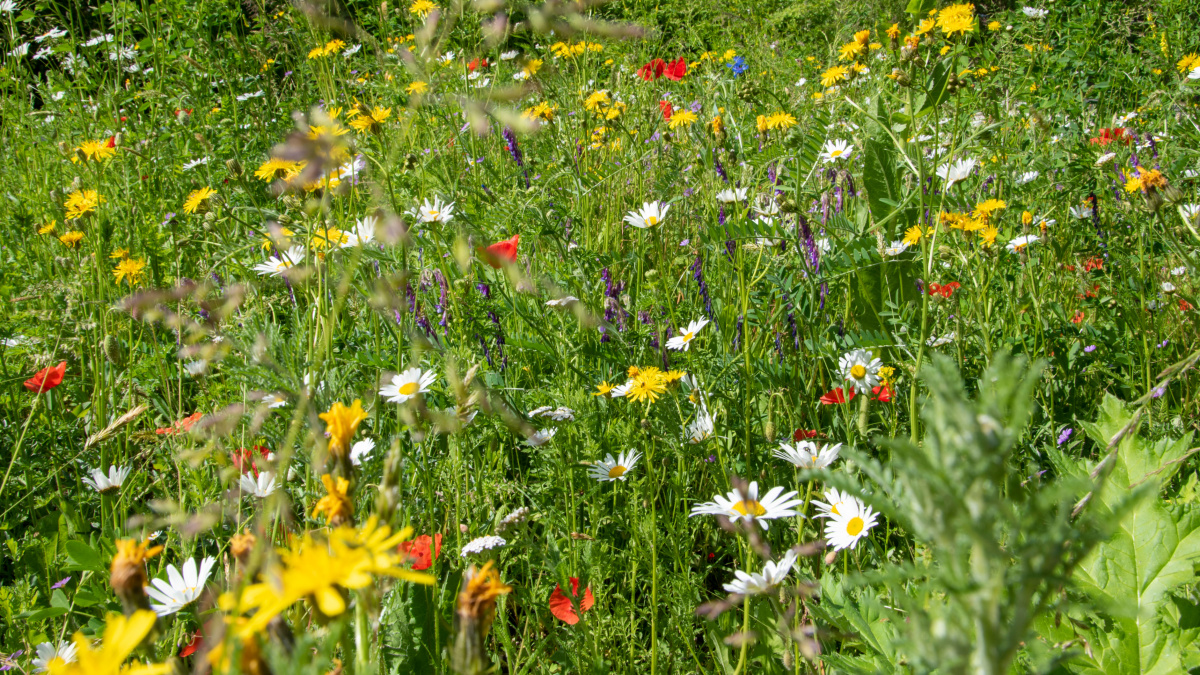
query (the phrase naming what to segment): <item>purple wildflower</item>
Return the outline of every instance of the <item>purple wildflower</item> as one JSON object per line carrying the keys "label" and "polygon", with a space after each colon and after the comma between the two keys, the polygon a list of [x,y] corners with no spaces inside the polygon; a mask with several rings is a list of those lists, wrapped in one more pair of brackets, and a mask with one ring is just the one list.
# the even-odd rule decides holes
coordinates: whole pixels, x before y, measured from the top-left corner
{"label": "purple wildflower", "polygon": [[1073,433],[1073,429],[1069,427],[1063,429],[1059,436],[1058,435],[1057,444],[1060,446],[1067,442]]}

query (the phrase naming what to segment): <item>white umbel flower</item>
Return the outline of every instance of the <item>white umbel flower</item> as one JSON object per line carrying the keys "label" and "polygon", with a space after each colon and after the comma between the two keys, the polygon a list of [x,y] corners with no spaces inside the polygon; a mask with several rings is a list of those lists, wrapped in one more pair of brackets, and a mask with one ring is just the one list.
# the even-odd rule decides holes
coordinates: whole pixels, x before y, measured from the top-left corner
{"label": "white umbel flower", "polygon": [[453,219],[454,209],[455,202],[443,203],[440,197],[435,197],[431,204],[429,200],[425,200],[417,210],[417,218],[423,223],[447,223]]}
{"label": "white umbel flower", "polygon": [[745,495],[735,488],[724,496],[716,495],[713,502],[702,503],[694,506],[689,517],[699,515],[711,515],[724,516],[735,522],[741,520],[756,521],[765,529],[769,528],[768,520],[798,515],[794,507],[800,504],[802,500],[796,499],[797,491],[784,492],[784,487],[774,487],[759,499],[757,482],[751,482]]}
{"label": "white umbel flower", "polygon": [[831,515],[825,525],[825,537],[829,546],[836,550],[853,549],[862,538],[866,537],[870,529],[877,525],[877,514],[869,507],[856,498],[843,503],[839,509],[840,515]]}
{"label": "white umbel flower", "polygon": [[641,209],[632,211],[624,217],[624,221],[635,227],[643,229],[653,227],[661,224],[664,220],[669,210],[670,205],[656,201],[643,203]]}
{"label": "white umbel flower", "polygon": [[972,159],[964,159],[939,167],[936,174],[946,182],[946,189],[957,183],[967,179],[975,168],[977,164],[976,160]]}
{"label": "white umbel flower", "polygon": [[266,276],[281,276],[289,269],[299,264],[303,261],[305,253],[303,248],[298,246],[294,246],[285,251],[281,251],[276,255],[272,256],[266,261],[255,266],[254,269],[258,274]]}
{"label": "white umbel flower", "polygon": [[743,595],[754,595],[766,593],[785,580],[792,568],[797,558],[795,550],[789,549],[778,562],[772,561],[766,562],[761,573],[747,573],[741,570],[735,571],[735,577],[732,582],[724,584],[724,588],[727,592]]}
{"label": "white umbel flower", "polygon": [[503,546],[507,543],[505,539],[498,536],[490,535],[477,538],[473,540],[464,546],[460,554],[463,558],[471,554],[475,554]]}
{"label": "white umbel flower", "polygon": [[119,467],[114,465],[109,468],[107,475],[99,468],[93,469],[90,477],[83,478],[83,482],[102,494],[112,492],[120,489],[124,482],[131,472],[131,467]]}
{"label": "white umbel flower", "polygon": [[153,579],[150,586],[144,588],[151,601],[151,608],[161,617],[176,613],[200,597],[215,562],[215,558],[205,557],[198,568],[195,559],[189,559],[185,562],[181,571],[173,565],[168,565],[167,570],[168,580]]}
{"label": "white umbel flower", "polygon": [[825,164],[847,159],[853,154],[854,146],[844,140],[827,140],[823,146],[819,156]]}
{"label": "white umbel flower", "polygon": [[380,395],[385,397],[388,402],[400,404],[404,403],[418,395],[429,392],[429,386],[436,381],[436,374],[431,371],[423,371],[418,367],[412,367],[393,377],[391,383],[383,386],[379,391]]}
{"label": "white umbel flower", "polygon": [[77,647],[73,642],[60,641],[56,645],[49,642],[44,642],[37,645],[36,650],[36,656],[32,662],[36,672],[47,672],[53,666],[74,663],[76,659]]}
{"label": "white umbel flower", "polygon": [[598,460],[590,467],[589,472],[593,478],[601,482],[614,481],[618,480],[625,481],[628,473],[634,467],[642,455],[638,452],[632,450],[621,453],[615,461],[611,454],[607,454],[604,460]]}
{"label": "white umbel flower", "polygon": [[1044,9],[1036,8],[1026,6],[1022,8],[1022,11],[1028,18],[1041,19],[1048,15],[1048,10]]}
{"label": "white umbel flower", "polygon": [[688,351],[690,347],[690,343],[694,340],[699,331],[705,327],[709,322],[707,319],[702,318],[690,322],[686,328],[680,331],[680,334],[669,339],[665,345],[669,349],[679,351]]}
{"label": "white umbel flower", "polygon": [[839,369],[842,379],[849,383],[849,387],[859,394],[869,394],[872,388],[879,384],[878,372],[883,363],[865,349],[856,349],[842,356],[839,362]]}
{"label": "white umbel flower", "polygon": [[245,492],[260,499],[265,498],[272,494],[278,488],[275,478],[274,473],[269,471],[260,471],[256,478],[250,474],[243,474],[239,481],[240,488]]}
{"label": "white umbel flower", "polygon": [[780,448],[774,451],[774,456],[791,464],[797,468],[812,469],[819,469],[830,465],[838,458],[841,447],[840,443],[818,447],[816,443],[806,440],[802,440],[792,445],[781,443]]}

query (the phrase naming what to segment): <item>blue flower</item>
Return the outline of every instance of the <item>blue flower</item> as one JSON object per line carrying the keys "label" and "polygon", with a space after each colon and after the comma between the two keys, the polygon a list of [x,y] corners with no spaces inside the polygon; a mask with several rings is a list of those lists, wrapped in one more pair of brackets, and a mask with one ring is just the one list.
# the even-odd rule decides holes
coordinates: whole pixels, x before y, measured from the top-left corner
{"label": "blue flower", "polygon": [[737,56],[727,64],[735,77],[739,76],[747,70],[748,68],[743,57],[741,56]]}

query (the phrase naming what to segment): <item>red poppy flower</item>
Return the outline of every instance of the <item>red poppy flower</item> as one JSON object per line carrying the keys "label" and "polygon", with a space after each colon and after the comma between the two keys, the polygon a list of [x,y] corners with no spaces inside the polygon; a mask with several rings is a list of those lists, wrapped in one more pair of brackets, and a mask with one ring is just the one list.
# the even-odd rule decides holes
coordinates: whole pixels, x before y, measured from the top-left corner
{"label": "red poppy flower", "polygon": [[687,72],[687,63],[683,57],[679,57],[676,61],[672,62],[666,66],[664,76],[673,81],[680,81]]}
{"label": "red poppy flower", "polygon": [[24,386],[29,390],[36,393],[42,393],[59,386],[62,382],[65,374],[66,362],[63,361],[55,366],[45,368],[39,371],[32,377],[24,382]]}
{"label": "red poppy flower", "polygon": [[666,68],[666,62],[659,58],[655,58],[641,67],[637,72],[638,77],[646,81],[650,81],[662,76]]}
{"label": "red poppy flower", "polygon": [[202,629],[198,629],[194,635],[190,643],[184,647],[179,653],[179,658],[185,658],[196,652],[203,642],[203,636]]}
{"label": "red poppy flower", "polygon": [[433,560],[440,556],[443,535],[437,532],[432,539],[429,535],[420,535],[413,540],[400,543],[399,550],[412,561],[412,569],[418,571],[427,569],[432,566]]}
{"label": "red poppy flower", "polygon": [[1103,259],[1099,257],[1093,257],[1085,261],[1084,267],[1085,271],[1103,270]]}
{"label": "red poppy flower", "polygon": [[488,67],[489,64],[487,59],[481,59],[477,58],[472,60],[467,64],[468,70],[472,72],[481,67]]}
{"label": "red poppy flower", "polygon": [[[549,605],[552,615],[570,625],[575,625],[580,620],[573,607],[572,599],[563,594],[560,586],[557,585],[549,600]],[[572,596],[577,600],[581,611],[589,611],[595,603],[590,587],[586,588],[582,600],[578,599],[577,595],[579,582],[579,578],[571,577]]]}
{"label": "red poppy flower", "polygon": [[1094,137],[1090,139],[1090,143],[1098,145],[1102,147],[1118,141],[1128,144],[1131,139],[1125,135],[1125,129],[1118,127],[1116,128],[1102,128],[1098,137]]}
{"label": "red poppy flower", "polygon": [[188,432],[203,415],[200,411],[177,421],[169,427],[156,429],[156,434],[161,435],[175,435]]}
{"label": "red poppy flower", "polygon": [[267,448],[257,444],[253,449],[240,448],[232,453],[232,460],[234,464],[241,473],[245,473],[252,468],[256,475],[258,470],[257,461],[260,457],[264,460],[268,459],[271,451]]}
{"label": "red poppy flower", "polygon": [[516,262],[517,258],[517,252],[519,241],[519,235],[515,235],[509,239],[495,243],[487,247],[484,251],[484,257],[487,263],[494,268],[499,268],[503,264],[512,264]]}
{"label": "red poppy flower", "polygon": [[881,385],[881,386],[872,387],[873,399],[880,402],[891,402],[894,392],[889,385]]}
{"label": "red poppy flower", "polygon": [[849,398],[846,397],[844,390],[840,387],[838,387],[824,395],[819,399],[819,403],[827,405],[836,404],[841,404],[853,399],[855,395],[854,389],[850,391]]}
{"label": "red poppy flower", "polygon": [[1084,320],[1085,314],[1080,310],[1076,310],[1073,317],[1071,319],[1072,324],[1079,324]]}
{"label": "red poppy flower", "polygon": [[664,120],[670,120],[672,116],[673,112],[673,108],[669,101],[663,100],[659,100],[659,106],[663,116]]}
{"label": "red poppy flower", "polygon": [[1063,263],[1062,268],[1067,271],[1075,271],[1076,267],[1073,265],[1068,264],[1064,264]]}
{"label": "red poppy flower", "polygon": [[793,436],[794,443],[804,440],[816,437],[819,433],[815,430],[808,430],[799,428],[794,431]]}
{"label": "red poppy flower", "polygon": [[1193,305],[1192,305],[1187,301],[1181,298],[1178,300],[1178,304],[1180,311],[1189,311],[1193,309]]}

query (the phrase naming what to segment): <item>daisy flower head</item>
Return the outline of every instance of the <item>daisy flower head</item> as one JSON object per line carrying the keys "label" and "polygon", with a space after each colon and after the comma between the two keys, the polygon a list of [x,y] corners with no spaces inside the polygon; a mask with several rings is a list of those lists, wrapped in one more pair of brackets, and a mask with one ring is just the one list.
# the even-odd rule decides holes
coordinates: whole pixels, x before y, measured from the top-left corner
{"label": "daisy flower head", "polygon": [[260,275],[267,276],[281,276],[289,269],[301,263],[305,256],[305,248],[298,246],[294,246],[285,251],[279,251],[276,255],[270,256],[268,260],[255,266],[254,270]]}
{"label": "daisy flower head", "polygon": [[947,189],[956,183],[967,179],[974,170],[977,164],[976,160],[972,159],[965,159],[941,166],[937,170],[937,175],[945,181]]}
{"label": "daisy flower head", "polygon": [[670,205],[656,201],[652,202],[644,202],[641,209],[631,211],[624,217],[624,221],[635,227],[642,229],[653,227],[662,223],[670,209]]}
{"label": "daisy flower head", "polygon": [[747,196],[748,188],[741,187],[737,188],[730,188],[717,192],[716,196],[717,202],[728,203],[737,203],[745,201]]}
{"label": "daisy flower head", "polygon": [[695,417],[686,430],[687,440],[692,444],[697,444],[709,438],[714,434],[715,428],[714,420],[712,416],[708,411],[705,404],[701,403],[697,409]]}
{"label": "daisy flower head", "polygon": [[260,499],[264,499],[272,494],[278,487],[275,478],[274,473],[269,471],[260,471],[256,477],[249,473],[242,475],[239,481],[239,486],[243,492]]}
{"label": "daisy flower head", "polygon": [[829,546],[836,550],[853,549],[862,538],[866,537],[869,532],[877,523],[877,513],[856,498],[851,501],[843,502],[840,514],[830,516],[826,523],[825,530],[825,537]]}
{"label": "daisy flower head", "polygon": [[388,402],[400,404],[404,403],[420,394],[428,393],[430,385],[434,383],[437,377],[433,371],[424,371],[418,367],[412,367],[392,377],[391,383],[383,386],[379,391],[380,395],[385,397]]}
{"label": "daisy flower head", "polygon": [[372,216],[370,216],[360,219],[356,219],[356,225],[353,229],[345,233],[345,238],[341,246],[344,248],[362,246],[374,240],[378,219]]}
{"label": "daisy flower head", "polygon": [[215,558],[205,557],[198,567],[195,559],[188,559],[181,570],[172,565],[167,566],[167,580],[153,579],[150,586],[144,588],[151,600],[151,608],[161,617],[176,613],[192,602],[199,598],[215,564]]}
{"label": "daisy flower head", "polygon": [[596,460],[589,469],[590,476],[600,482],[622,481],[626,480],[628,472],[632,470],[642,455],[638,452],[631,450],[620,454],[615,461],[611,454],[607,454],[604,460]]}
{"label": "daisy flower head", "polygon": [[768,561],[760,573],[748,573],[742,570],[736,570],[734,581],[722,585],[727,592],[742,595],[755,595],[769,592],[776,586],[785,580],[792,568],[797,558],[797,552],[790,548],[779,561]]}
{"label": "daisy flower head", "polygon": [[842,505],[856,501],[858,499],[848,492],[843,492],[835,488],[831,488],[823,494],[827,502],[814,499],[812,502],[817,510],[817,518],[836,517],[847,510]]}
{"label": "daisy flower head", "polygon": [[669,339],[666,344],[667,349],[679,351],[688,351],[691,343],[695,338],[699,331],[705,327],[709,322],[707,319],[702,318],[690,322],[686,328],[680,331],[680,334]]}
{"label": "daisy flower head", "polygon": [[351,446],[350,455],[350,460],[353,465],[358,466],[370,458],[376,446],[374,439],[366,438],[355,443]]}
{"label": "daisy flower head", "polygon": [[57,668],[75,662],[77,658],[77,647],[73,642],[61,641],[56,644],[45,642],[38,644],[36,648],[36,656],[32,662],[36,672],[48,672],[52,667]]}
{"label": "daisy flower head", "polygon": [[690,516],[703,515],[724,516],[734,522],[741,520],[757,521],[764,530],[769,528],[768,520],[798,515],[794,507],[800,504],[802,500],[796,499],[797,491],[784,492],[784,488],[778,486],[773,488],[760,498],[757,482],[751,482],[743,495],[737,486],[725,496],[717,495],[712,502],[701,503],[693,507]]}
{"label": "daisy flower head", "polygon": [[557,432],[557,428],[547,428],[549,429],[538,430],[526,439],[526,443],[532,447],[538,447],[549,442]]}
{"label": "daisy flower head", "polygon": [[453,218],[455,202],[443,203],[440,197],[435,196],[432,203],[428,200],[424,200],[421,206],[418,207],[416,215],[420,222],[425,223],[449,223]]}
{"label": "daisy flower head", "polygon": [[1031,244],[1041,240],[1037,235],[1023,235],[1010,240],[1006,247],[1010,252],[1017,253],[1021,252]]}
{"label": "daisy flower head", "polygon": [[856,349],[840,357],[839,370],[842,377],[857,394],[868,394],[879,382],[878,372],[883,363],[878,358],[874,358],[870,351],[863,349]]}
{"label": "daisy flower head", "polygon": [[781,443],[780,447],[774,451],[774,456],[791,464],[796,468],[813,469],[818,469],[826,467],[833,463],[839,456],[841,445],[840,443],[819,447],[816,443],[806,440],[802,440],[793,444]]}
{"label": "daisy flower head", "polygon": [[826,141],[820,154],[821,159],[826,163],[830,163],[847,159],[852,155],[854,147],[853,145],[844,140],[831,140]]}
{"label": "daisy flower head", "polygon": [[132,467],[119,467],[114,465],[109,468],[107,476],[102,470],[98,468],[92,470],[90,477],[83,478],[83,482],[102,494],[113,492],[120,489],[132,470]]}

